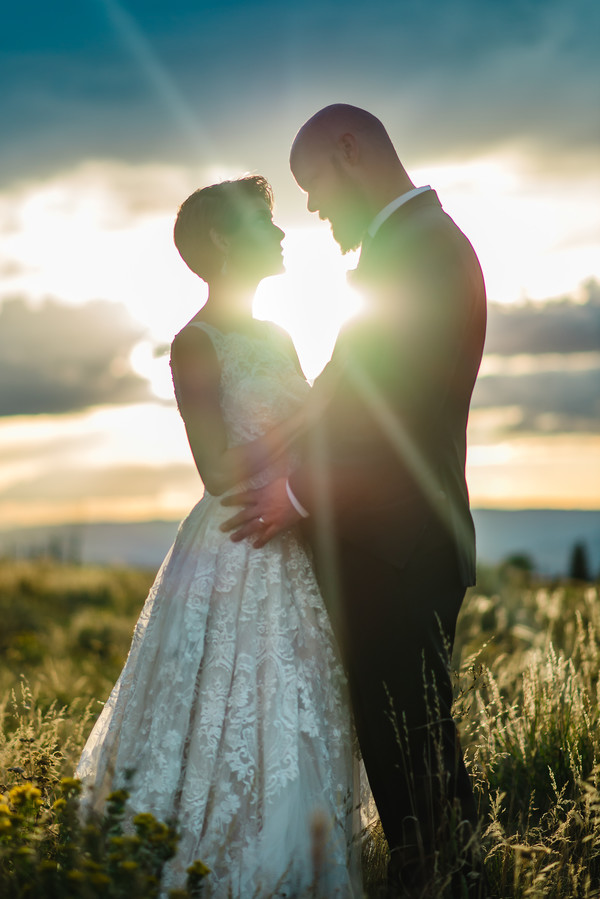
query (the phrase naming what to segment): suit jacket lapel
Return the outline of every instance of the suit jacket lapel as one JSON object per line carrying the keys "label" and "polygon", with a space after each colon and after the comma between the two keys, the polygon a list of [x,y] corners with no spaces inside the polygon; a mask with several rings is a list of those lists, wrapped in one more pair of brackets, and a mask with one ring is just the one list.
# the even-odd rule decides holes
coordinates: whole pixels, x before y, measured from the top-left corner
{"label": "suit jacket lapel", "polygon": [[418,220],[419,213],[436,207],[441,211],[441,204],[435,190],[429,190],[413,198],[398,208],[389,218],[385,220],[372,238],[367,234],[363,240],[358,264],[351,278],[359,282],[368,274],[370,260],[377,258],[377,250],[385,241],[386,235],[392,228],[397,236],[399,231],[409,227]]}

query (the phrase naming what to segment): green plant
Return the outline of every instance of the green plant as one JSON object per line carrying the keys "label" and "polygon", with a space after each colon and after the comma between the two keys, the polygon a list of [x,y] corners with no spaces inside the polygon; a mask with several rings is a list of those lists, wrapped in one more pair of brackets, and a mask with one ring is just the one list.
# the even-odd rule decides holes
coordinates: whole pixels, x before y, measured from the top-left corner
{"label": "green plant", "polygon": [[[528,572],[505,566],[482,573],[481,586],[469,591],[459,618],[453,663],[456,685],[455,713],[480,809],[485,867],[493,899],[599,899],[600,890],[600,608],[597,584],[535,580]],[[0,612],[4,626],[0,640],[0,779],[0,895],[9,899],[117,896],[103,878],[129,884],[128,899],[136,899],[142,887],[151,891],[158,871],[146,858],[157,844],[164,850],[173,845],[175,829],[144,816],[133,829],[123,827],[118,796],[105,820],[80,824],[76,791],[70,780],[86,738],[124,662],[133,628],[153,576],[145,572],[80,567],[42,561],[0,562]],[[364,845],[365,883],[369,899],[385,896],[386,843],[377,825]],[[179,899],[200,894],[204,869],[199,862],[191,881],[178,892]],[[441,860],[434,874],[441,891],[452,859]]]}
{"label": "green plant", "polygon": [[[72,778],[63,778],[57,786],[58,797],[50,804],[40,789],[29,782],[11,788],[0,800],[0,894],[7,899],[57,899],[62,896],[77,899],[137,899],[158,897],[163,869],[176,852],[178,838],[175,826],[158,821],[149,813],[136,814],[129,824],[126,814],[127,791],[119,790],[108,797],[103,817],[82,819],[79,808],[80,782]],[[203,878],[210,872],[200,861],[189,867],[186,887],[169,892],[173,899],[198,897]]]}

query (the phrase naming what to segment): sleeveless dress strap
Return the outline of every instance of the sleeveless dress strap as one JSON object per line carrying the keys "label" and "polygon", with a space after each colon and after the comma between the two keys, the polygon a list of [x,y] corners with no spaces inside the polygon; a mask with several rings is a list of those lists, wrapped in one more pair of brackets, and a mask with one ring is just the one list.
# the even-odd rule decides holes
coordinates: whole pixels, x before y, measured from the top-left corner
{"label": "sleeveless dress strap", "polygon": [[208,323],[204,322],[191,322],[185,327],[196,327],[201,329],[205,331],[210,335],[216,334],[222,337],[224,336],[222,332],[214,326]]}
{"label": "sleeveless dress strap", "polygon": [[198,328],[210,337],[210,338],[214,344],[220,346],[225,338],[223,332],[206,322],[191,322],[184,327],[189,328]]}
{"label": "sleeveless dress strap", "polygon": [[[224,346],[225,339],[223,333],[213,326],[204,322],[190,322],[179,332],[178,337],[187,327],[195,327],[205,332],[209,338],[215,351],[219,365],[223,366]],[[178,375],[172,354],[171,353],[170,364],[173,386],[176,403],[178,410],[181,415],[181,397],[178,379]]]}
{"label": "sleeveless dress strap", "polygon": [[190,322],[186,327],[192,327],[197,328],[205,332],[211,341],[219,359],[221,361],[222,350],[225,339],[225,335],[221,331],[211,324],[204,322]]}

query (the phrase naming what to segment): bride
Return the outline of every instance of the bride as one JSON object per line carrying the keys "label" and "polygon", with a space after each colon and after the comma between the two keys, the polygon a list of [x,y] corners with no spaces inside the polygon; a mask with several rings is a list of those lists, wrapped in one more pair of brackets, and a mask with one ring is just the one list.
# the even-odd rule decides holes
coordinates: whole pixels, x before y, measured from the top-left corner
{"label": "bride", "polygon": [[288,532],[257,550],[248,539],[235,544],[219,527],[231,514],[218,497],[241,486],[259,486],[288,473],[293,463],[293,442],[306,425],[303,405],[309,391],[290,339],[274,325],[252,319],[252,299],[259,280],[282,271],[281,230],[272,222],[272,189],[262,177],[251,176],[197,190],[181,205],[175,225],[174,240],[185,263],[209,285],[209,300],[172,341],[171,363],[176,397],[205,494],[182,524],[140,614],[126,664],[85,746],[76,774],[84,783],[84,808],[101,809],[108,792],[120,787],[128,789],[130,812],[150,811],[162,820],[176,820],[180,834],[178,855],[168,864],[162,889],[185,885],[186,868],[198,857],[211,869],[203,895],[214,897],[352,897],[361,895],[357,861],[353,742],[344,677],[325,609],[311,565],[298,533]]}

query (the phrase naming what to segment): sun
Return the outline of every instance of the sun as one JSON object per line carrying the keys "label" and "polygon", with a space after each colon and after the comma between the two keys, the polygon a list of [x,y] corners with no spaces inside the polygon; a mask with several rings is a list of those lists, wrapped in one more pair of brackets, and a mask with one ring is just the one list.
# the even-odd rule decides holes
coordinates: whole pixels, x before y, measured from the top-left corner
{"label": "sun", "polygon": [[[275,322],[289,333],[294,343],[305,375],[312,382],[329,360],[340,328],[343,323],[360,311],[362,304],[361,296],[347,282],[347,272],[356,266],[358,253],[343,255],[326,227],[288,228],[283,244],[286,274],[265,279],[258,287],[253,309],[256,318]],[[167,346],[163,341],[162,352],[156,352],[157,340],[149,336],[136,344],[130,356],[130,364],[135,372],[149,381],[153,394],[161,400],[171,399],[173,391]],[[186,319],[178,306],[171,325],[174,334]],[[188,316],[204,301],[203,290],[196,299],[196,306],[189,305]],[[198,279],[194,279],[194,287],[198,293]],[[157,326],[154,333],[161,332]]]}
{"label": "sun", "polygon": [[288,228],[283,244],[286,274],[264,280],[259,287],[254,306],[254,313],[257,318],[274,321],[290,333],[295,345],[305,374],[311,380],[318,375],[330,357],[341,325],[361,309],[361,299],[358,293],[349,286],[346,276],[348,271],[357,265],[357,253],[351,253],[343,257],[328,228],[319,226],[306,228]]}

